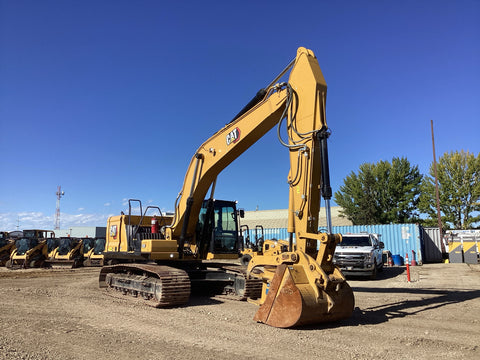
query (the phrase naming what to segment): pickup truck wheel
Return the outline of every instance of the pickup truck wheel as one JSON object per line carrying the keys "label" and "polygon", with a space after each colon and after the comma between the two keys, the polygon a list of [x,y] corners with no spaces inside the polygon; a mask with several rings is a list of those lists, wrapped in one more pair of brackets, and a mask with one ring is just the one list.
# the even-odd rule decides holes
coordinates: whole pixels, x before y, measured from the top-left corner
{"label": "pickup truck wheel", "polygon": [[376,262],[374,262],[373,267],[372,274],[370,275],[370,279],[373,280],[375,280],[377,277],[377,266]]}
{"label": "pickup truck wheel", "polygon": [[378,267],[378,272],[382,272],[384,267],[384,263],[382,262]]}

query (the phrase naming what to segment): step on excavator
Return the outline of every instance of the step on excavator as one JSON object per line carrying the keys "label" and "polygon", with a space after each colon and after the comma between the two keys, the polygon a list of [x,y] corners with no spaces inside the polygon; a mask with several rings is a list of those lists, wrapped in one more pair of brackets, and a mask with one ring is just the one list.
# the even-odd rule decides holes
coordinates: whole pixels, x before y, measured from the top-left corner
{"label": "step on excavator", "polygon": [[[342,240],[341,234],[332,234],[330,203],[332,192],[330,185],[327,140],[330,134],[326,121],[326,83],[313,51],[300,47],[294,59],[269,85],[259,91],[237,116],[203,143],[194,154],[186,173],[182,188],[176,200],[173,215],[148,216],[140,209],[140,215],[132,215],[130,205],[128,215],[113,216],[108,221],[104,257],[105,265],[100,272],[99,285],[112,293],[129,295],[156,307],[186,304],[191,293],[198,287],[241,300],[247,300],[259,305],[253,320],[276,327],[283,328],[341,320],[350,317],[354,308],[354,295],[343,274],[332,262],[336,245]],[[238,224],[234,202],[216,201],[214,195],[217,176],[232,162],[268,132],[276,125],[280,143],[286,147],[290,157],[289,188],[288,245],[253,254],[247,266],[225,261],[239,256]],[[322,196],[325,201],[327,220],[327,232],[319,232],[318,217]],[[280,82],[288,74],[288,81]]]}

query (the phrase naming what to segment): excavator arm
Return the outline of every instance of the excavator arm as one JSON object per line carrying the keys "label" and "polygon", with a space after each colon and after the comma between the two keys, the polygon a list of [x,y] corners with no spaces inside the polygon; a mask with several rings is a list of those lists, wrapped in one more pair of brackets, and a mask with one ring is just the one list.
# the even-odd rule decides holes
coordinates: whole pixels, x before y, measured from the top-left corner
{"label": "excavator arm", "polygon": [[[316,232],[318,221],[317,216],[319,209],[320,191],[319,186],[322,163],[317,145],[319,134],[325,134],[327,129],[325,115],[326,83],[313,52],[304,48],[299,48],[296,57],[277,79],[291,68],[290,75],[288,83],[272,84],[258,93],[256,98],[235,119],[213,135],[199,147],[192,158],[186,173],[182,188],[175,206],[175,215],[171,226],[166,229],[166,240],[178,239],[180,256],[186,241],[194,243],[195,226],[198,220],[198,215],[209,188],[214,189],[214,183],[219,173],[276,125],[280,126],[283,118],[288,114],[287,132],[289,139],[285,145],[289,148],[291,167],[289,178],[290,188],[290,215],[296,213],[296,219],[301,220],[300,231],[307,232]],[[294,217],[290,216],[289,229],[294,233],[296,227]]]}
{"label": "excavator arm", "polygon": [[183,186],[176,203],[174,219],[171,226],[166,229],[166,240],[179,239],[179,252],[181,256],[185,241],[192,242],[200,209],[208,191],[212,186],[212,194],[215,185],[215,181],[218,175],[225,168],[277,124],[285,111],[288,97],[288,91],[285,85],[278,84],[269,88],[265,93],[264,97],[250,109],[217,132],[199,147],[192,158],[184,179]]}

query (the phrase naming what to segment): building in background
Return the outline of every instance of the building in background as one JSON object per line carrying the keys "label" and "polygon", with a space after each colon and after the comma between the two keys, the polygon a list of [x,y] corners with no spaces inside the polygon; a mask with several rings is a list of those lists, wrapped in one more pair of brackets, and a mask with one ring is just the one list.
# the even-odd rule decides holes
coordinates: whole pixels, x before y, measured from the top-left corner
{"label": "building in background", "polygon": [[[288,220],[288,209],[279,209],[277,210],[267,210],[249,211],[245,211],[245,217],[240,220],[240,225],[246,225],[250,228],[255,228],[255,226],[260,225],[266,229],[277,228],[287,228]],[[353,223],[346,218],[340,217],[339,213],[342,207],[337,206],[335,207],[331,207],[332,223],[333,226],[348,226]],[[325,210],[322,206],[319,216],[319,228],[326,228],[326,219]]]}
{"label": "building in background", "polygon": [[89,227],[73,227],[73,226],[67,229],[63,229],[55,230],[55,235],[57,238],[61,237],[65,237],[86,238],[84,237],[93,238],[106,238],[106,227],[93,227],[95,226]]}

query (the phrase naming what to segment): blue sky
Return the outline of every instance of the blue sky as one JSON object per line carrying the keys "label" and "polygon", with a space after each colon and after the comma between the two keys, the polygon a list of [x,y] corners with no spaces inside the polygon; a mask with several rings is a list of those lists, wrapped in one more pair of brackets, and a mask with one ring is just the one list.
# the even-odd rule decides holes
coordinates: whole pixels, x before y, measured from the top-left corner
{"label": "blue sky", "polygon": [[[125,209],[125,199],[135,198],[171,211],[191,157],[199,146],[233,117],[260,88],[268,84],[294,57],[299,46],[310,48],[315,52],[328,85],[327,120],[333,133],[329,143],[332,190],[337,191],[347,175],[361,165],[404,156],[424,174],[432,161],[430,119],[434,121],[437,156],[456,150],[480,151],[480,0],[437,1],[245,1],[239,2],[217,1],[45,1],[0,0],[0,226],[0,231],[36,227],[53,228],[57,186],[61,185],[66,194],[61,201],[61,228],[72,226],[105,226],[107,217]],[[286,208],[288,204],[288,155],[272,130],[219,176],[216,197],[237,200],[245,210]]]}

